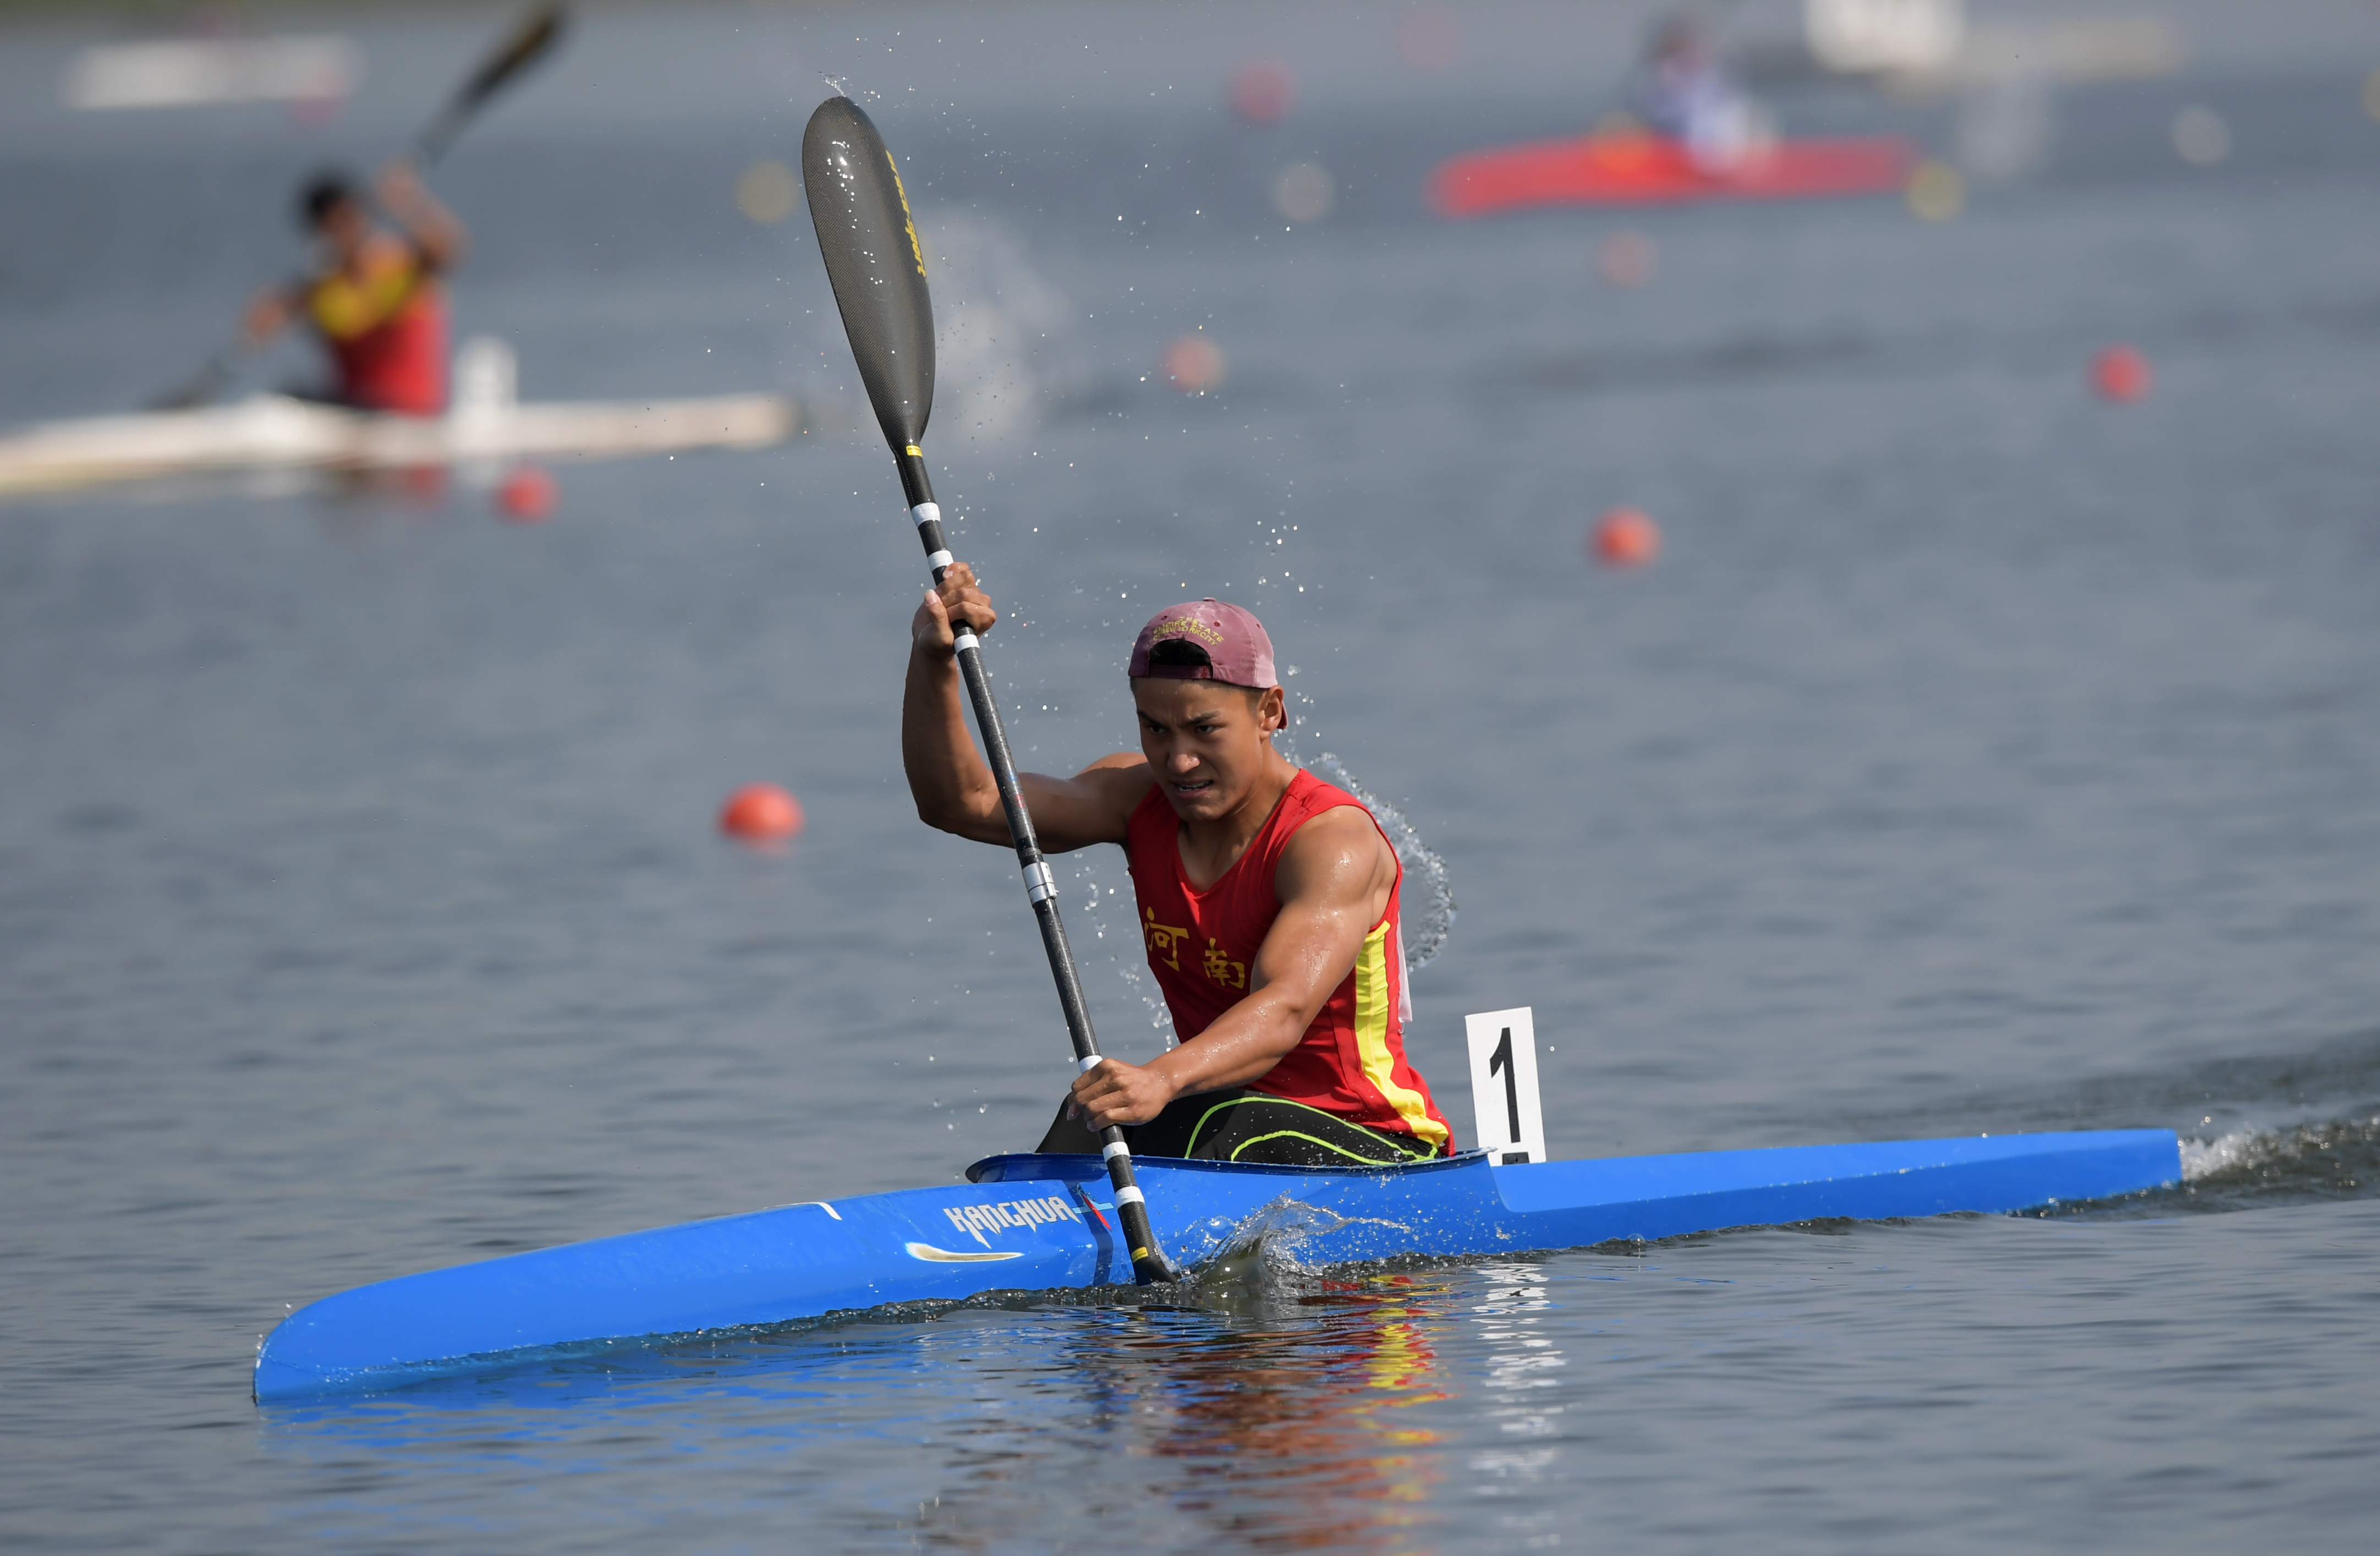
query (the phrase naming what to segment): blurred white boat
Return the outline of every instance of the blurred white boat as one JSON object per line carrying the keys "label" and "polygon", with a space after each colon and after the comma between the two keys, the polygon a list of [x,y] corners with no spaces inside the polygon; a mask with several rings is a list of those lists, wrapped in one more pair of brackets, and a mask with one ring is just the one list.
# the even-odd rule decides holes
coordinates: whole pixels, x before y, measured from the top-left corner
{"label": "blurred white boat", "polygon": [[1978,25],[1970,23],[1963,0],[1803,0],[1803,41],[1810,57],[1822,70],[1888,79],[1903,90],[1988,87],[2015,79],[2073,83],[2171,75],[2186,63],[2187,44],[2171,21],[2156,14],[2049,17]]}
{"label": "blurred white boat", "polygon": [[444,417],[416,417],[371,413],[268,393],[220,407],[66,420],[36,425],[0,438],[0,497],[170,475],[262,468],[309,468],[358,471],[500,461],[528,456],[608,457],[707,448],[757,448],[781,442],[801,428],[800,409],[791,399],[768,394],[669,400],[520,404],[512,401],[510,353],[495,341],[468,343],[457,363],[456,407]]}
{"label": "blurred white boat", "polygon": [[69,107],[83,110],[150,109],[257,101],[335,102],[349,96],[360,73],[360,55],[350,40],[341,36],[282,36],[278,37],[160,40],[91,47],[76,56],[61,82],[61,96]]}

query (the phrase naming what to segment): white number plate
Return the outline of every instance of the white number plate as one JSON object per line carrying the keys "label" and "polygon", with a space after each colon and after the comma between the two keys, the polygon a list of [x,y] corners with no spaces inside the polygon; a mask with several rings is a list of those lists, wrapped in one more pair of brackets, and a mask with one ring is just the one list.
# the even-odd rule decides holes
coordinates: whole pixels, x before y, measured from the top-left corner
{"label": "white number plate", "polygon": [[1502,1165],[1546,1161],[1531,1006],[1465,1016],[1475,1125],[1473,1144],[1488,1150],[1491,1161]]}

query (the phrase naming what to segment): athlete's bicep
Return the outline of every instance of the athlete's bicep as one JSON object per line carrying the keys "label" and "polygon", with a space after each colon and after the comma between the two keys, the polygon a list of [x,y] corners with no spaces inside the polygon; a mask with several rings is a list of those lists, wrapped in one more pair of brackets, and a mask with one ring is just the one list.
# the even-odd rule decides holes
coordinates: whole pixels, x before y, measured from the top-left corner
{"label": "athlete's bicep", "polygon": [[1103,759],[1069,779],[1033,773],[1020,774],[1020,785],[1044,852],[1062,853],[1100,843],[1125,843],[1130,815],[1153,783],[1144,759],[1135,754],[1119,753]]}
{"label": "athlete's bicep", "polygon": [[1353,970],[1366,936],[1384,913],[1394,881],[1393,857],[1382,860],[1386,846],[1367,814],[1343,806],[1309,821],[1296,832],[1275,870],[1275,889],[1281,907],[1258,954],[1251,986],[1260,988],[1278,984],[1312,1016]]}

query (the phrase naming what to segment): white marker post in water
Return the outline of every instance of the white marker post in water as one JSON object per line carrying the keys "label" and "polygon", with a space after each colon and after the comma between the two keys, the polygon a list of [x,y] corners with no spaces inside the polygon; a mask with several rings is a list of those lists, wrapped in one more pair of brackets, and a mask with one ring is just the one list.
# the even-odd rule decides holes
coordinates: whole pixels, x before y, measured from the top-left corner
{"label": "white marker post in water", "polygon": [[1500,1165],[1547,1161],[1534,1040],[1533,1007],[1521,1007],[1465,1016],[1475,1117],[1475,1145],[1488,1151],[1491,1161]]}

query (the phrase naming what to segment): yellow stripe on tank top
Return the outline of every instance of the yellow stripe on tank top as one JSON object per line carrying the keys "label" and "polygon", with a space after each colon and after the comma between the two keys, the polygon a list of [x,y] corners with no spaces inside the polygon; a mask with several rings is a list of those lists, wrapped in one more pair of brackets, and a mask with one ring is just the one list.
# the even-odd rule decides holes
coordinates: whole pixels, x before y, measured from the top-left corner
{"label": "yellow stripe on tank top", "polygon": [[1387,962],[1388,924],[1382,923],[1366,938],[1355,966],[1355,1034],[1364,1076],[1390,1105],[1416,1138],[1442,1150],[1448,1137],[1447,1128],[1430,1116],[1422,1094],[1398,1085],[1393,1076],[1393,1061],[1387,1037],[1391,1010]]}
{"label": "yellow stripe on tank top", "polygon": [[424,276],[418,266],[410,263],[374,263],[362,282],[339,272],[315,282],[308,302],[311,318],[326,335],[342,342],[359,336],[393,319],[412,298]]}

